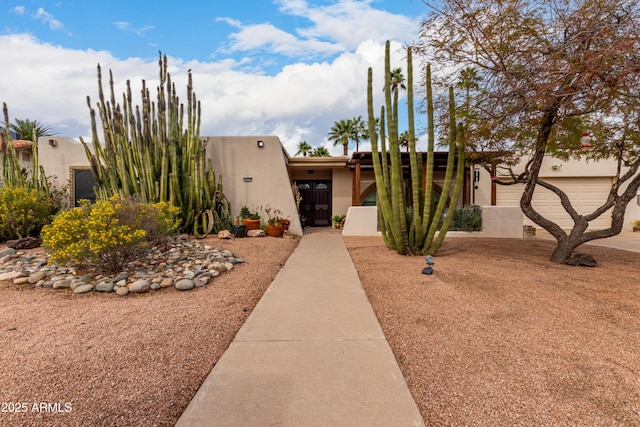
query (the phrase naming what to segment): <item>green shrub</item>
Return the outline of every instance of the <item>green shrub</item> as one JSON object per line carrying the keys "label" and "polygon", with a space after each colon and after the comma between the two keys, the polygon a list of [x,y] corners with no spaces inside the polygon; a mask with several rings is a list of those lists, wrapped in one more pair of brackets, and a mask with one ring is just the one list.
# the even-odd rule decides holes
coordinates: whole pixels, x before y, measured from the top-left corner
{"label": "green shrub", "polygon": [[99,201],[91,206],[88,202],[83,202],[80,207],[62,212],[56,216],[51,224],[43,228],[42,233],[43,246],[50,254],[50,260],[63,264],[73,264],[81,266],[94,266],[110,271],[117,271],[138,252],[178,229],[180,224],[177,218],[179,209],[166,203],[147,204],[133,198],[123,199],[117,195],[106,201]]}
{"label": "green shrub", "polygon": [[36,238],[39,234],[43,226],[51,222],[55,214],[59,210],[60,204],[59,199],[40,190],[32,188],[22,187],[2,187],[0,190],[0,241],[23,238],[31,236]]}
{"label": "green shrub", "polygon": [[453,225],[449,228],[453,231],[482,231],[482,210],[477,206],[468,206],[461,208],[455,210],[454,214]]}

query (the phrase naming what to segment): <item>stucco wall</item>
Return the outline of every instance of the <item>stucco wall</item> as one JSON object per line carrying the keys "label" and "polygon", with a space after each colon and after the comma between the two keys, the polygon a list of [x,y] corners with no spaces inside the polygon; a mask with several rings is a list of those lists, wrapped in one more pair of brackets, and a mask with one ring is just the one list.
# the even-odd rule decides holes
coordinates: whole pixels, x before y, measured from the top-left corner
{"label": "stucco wall", "polygon": [[[291,220],[290,232],[297,235],[302,235],[302,230],[294,200],[282,146],[278,138],[274,136],[212,136],[203,138],[207,141],[207,157],[212,160],[213,169],[217,175],[222,175],[222,181],[225,194],[231,203],[233,215],[238,215],[242,207],[246,206],[252,209],[269,206],[281,210],[283,215]],[[258,141],[263,141],[263,147],[258,147]]]}

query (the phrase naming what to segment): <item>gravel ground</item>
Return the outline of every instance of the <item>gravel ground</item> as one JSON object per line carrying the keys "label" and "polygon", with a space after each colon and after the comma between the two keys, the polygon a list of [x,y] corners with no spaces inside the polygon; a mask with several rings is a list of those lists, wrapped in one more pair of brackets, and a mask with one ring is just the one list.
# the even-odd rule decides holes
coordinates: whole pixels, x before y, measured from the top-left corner
{"label": "gravel ground", "polygon": [[538,240],[525,240],[448,238],[435,258],[434,275],[422,275],[421,270],[426,265],[423,257],[403,257],[386,248],[380,238],[345,237],[345,241],[373,307],[427,425],[432,426],[640,426],[640,254],[605,248],[584,247],[579,250],[593,255],[599,262],[598,268],[584,268],[555,264],[549,261],[554,242]]}
{"label": "gravel ground", "polygon": [[217,278],[204,289],[181,292],[171,288],[123,297],[112,294],[73,295],[70,290],[52,290],[0,281],[0,425],[25,426],[173,426],[299,241],[273,238],[246,238],[228,242],[209,237],[205,242],[227,248],[247,261]]}

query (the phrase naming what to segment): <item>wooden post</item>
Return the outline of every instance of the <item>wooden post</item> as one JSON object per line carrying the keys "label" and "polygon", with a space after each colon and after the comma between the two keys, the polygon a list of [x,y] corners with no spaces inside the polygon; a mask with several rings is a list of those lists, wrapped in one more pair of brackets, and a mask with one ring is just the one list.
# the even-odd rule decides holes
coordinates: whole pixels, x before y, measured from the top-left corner
{"label": "wooden post", "polygon": [[494,177],[496,177],[497,173],[497,168],[495,164],[492,165],[492,169],[491,176],[492,174],[491,185],[491,205],[493,206],[497,205],[497,185]]}
{"label": "wooden post", "polygon": [[352,197],[352,206],[361,206],[361,201],[360,197],[361,193],[361,165],[359,160],[355,162],[355,171],[353,176]]}

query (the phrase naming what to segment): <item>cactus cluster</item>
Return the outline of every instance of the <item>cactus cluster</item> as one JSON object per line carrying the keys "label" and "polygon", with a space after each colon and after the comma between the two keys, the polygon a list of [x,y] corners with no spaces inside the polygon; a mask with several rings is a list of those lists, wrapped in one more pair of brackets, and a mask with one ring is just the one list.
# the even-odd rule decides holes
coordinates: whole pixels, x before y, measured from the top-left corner
{"label": "cactus cluster", "polygon": [[205,143],[200,138],[200,104],[193,90],[192,73],[188,73],[186,116],[167,69],[167,57],[160,53],[158,63],[160,68],[156,102],[151,100],[150,91],[142,79],[141,106],[133,106],[130,81],[127,81],[127,90],[123,95],[122,106],[116,102],[112,71],[109,72],[110,99],[105,101],[101,68],[98,64],[98,77],[99,99],[97,105],[103,133],[103,142],[99,140],[96,113],[88,96],[87,100],[91,117],[93,152],[81,138],[98,186],[96,193],[99,199],[105,200],[116,194],[126,197],[136,195],[146,202],[168,202],[181,208],[182,230],[201,237],[213,231],[230,228],[232,215],[229,202],[224,195],[220,177],[216,179],[210,159],[206,160]]}
{"label": "cactus cluster", "polygon": [[[376,133],[373,101],[372,68],[368,69],[368,85],[367,89],[369,130],[372,149],[372,156],[378,196],[380,227],[386,245],[401,254],[434,254],[441,245],[454,214],[454,208],[461,194],[464,176],[464,161],[465,143],[463,137],[462,124],[456,124],[453,88],[449,88],[449,151],[444,181],[438,203],[435,207],[433,202],[434,188],[434,153],[435,139],[433,98],[430,66],[426,70],[426,83],[428,134],[428,148],[425,161],[422,153],[416,153],[415,140],[412,60],[411,47],[407,52],[407,91],[411,200],[410,206],[405,194],[406,184],[403,174],[398,131],[398,99],[396,90],[392,100],[390,56],[390,44],[387,40],[385,51],[385,106],[381,106],[380,125],[380,133]],[[448,204],[451,206],[440,226],[440,220]],[[384,129],[386,120],[388,131]]]}

